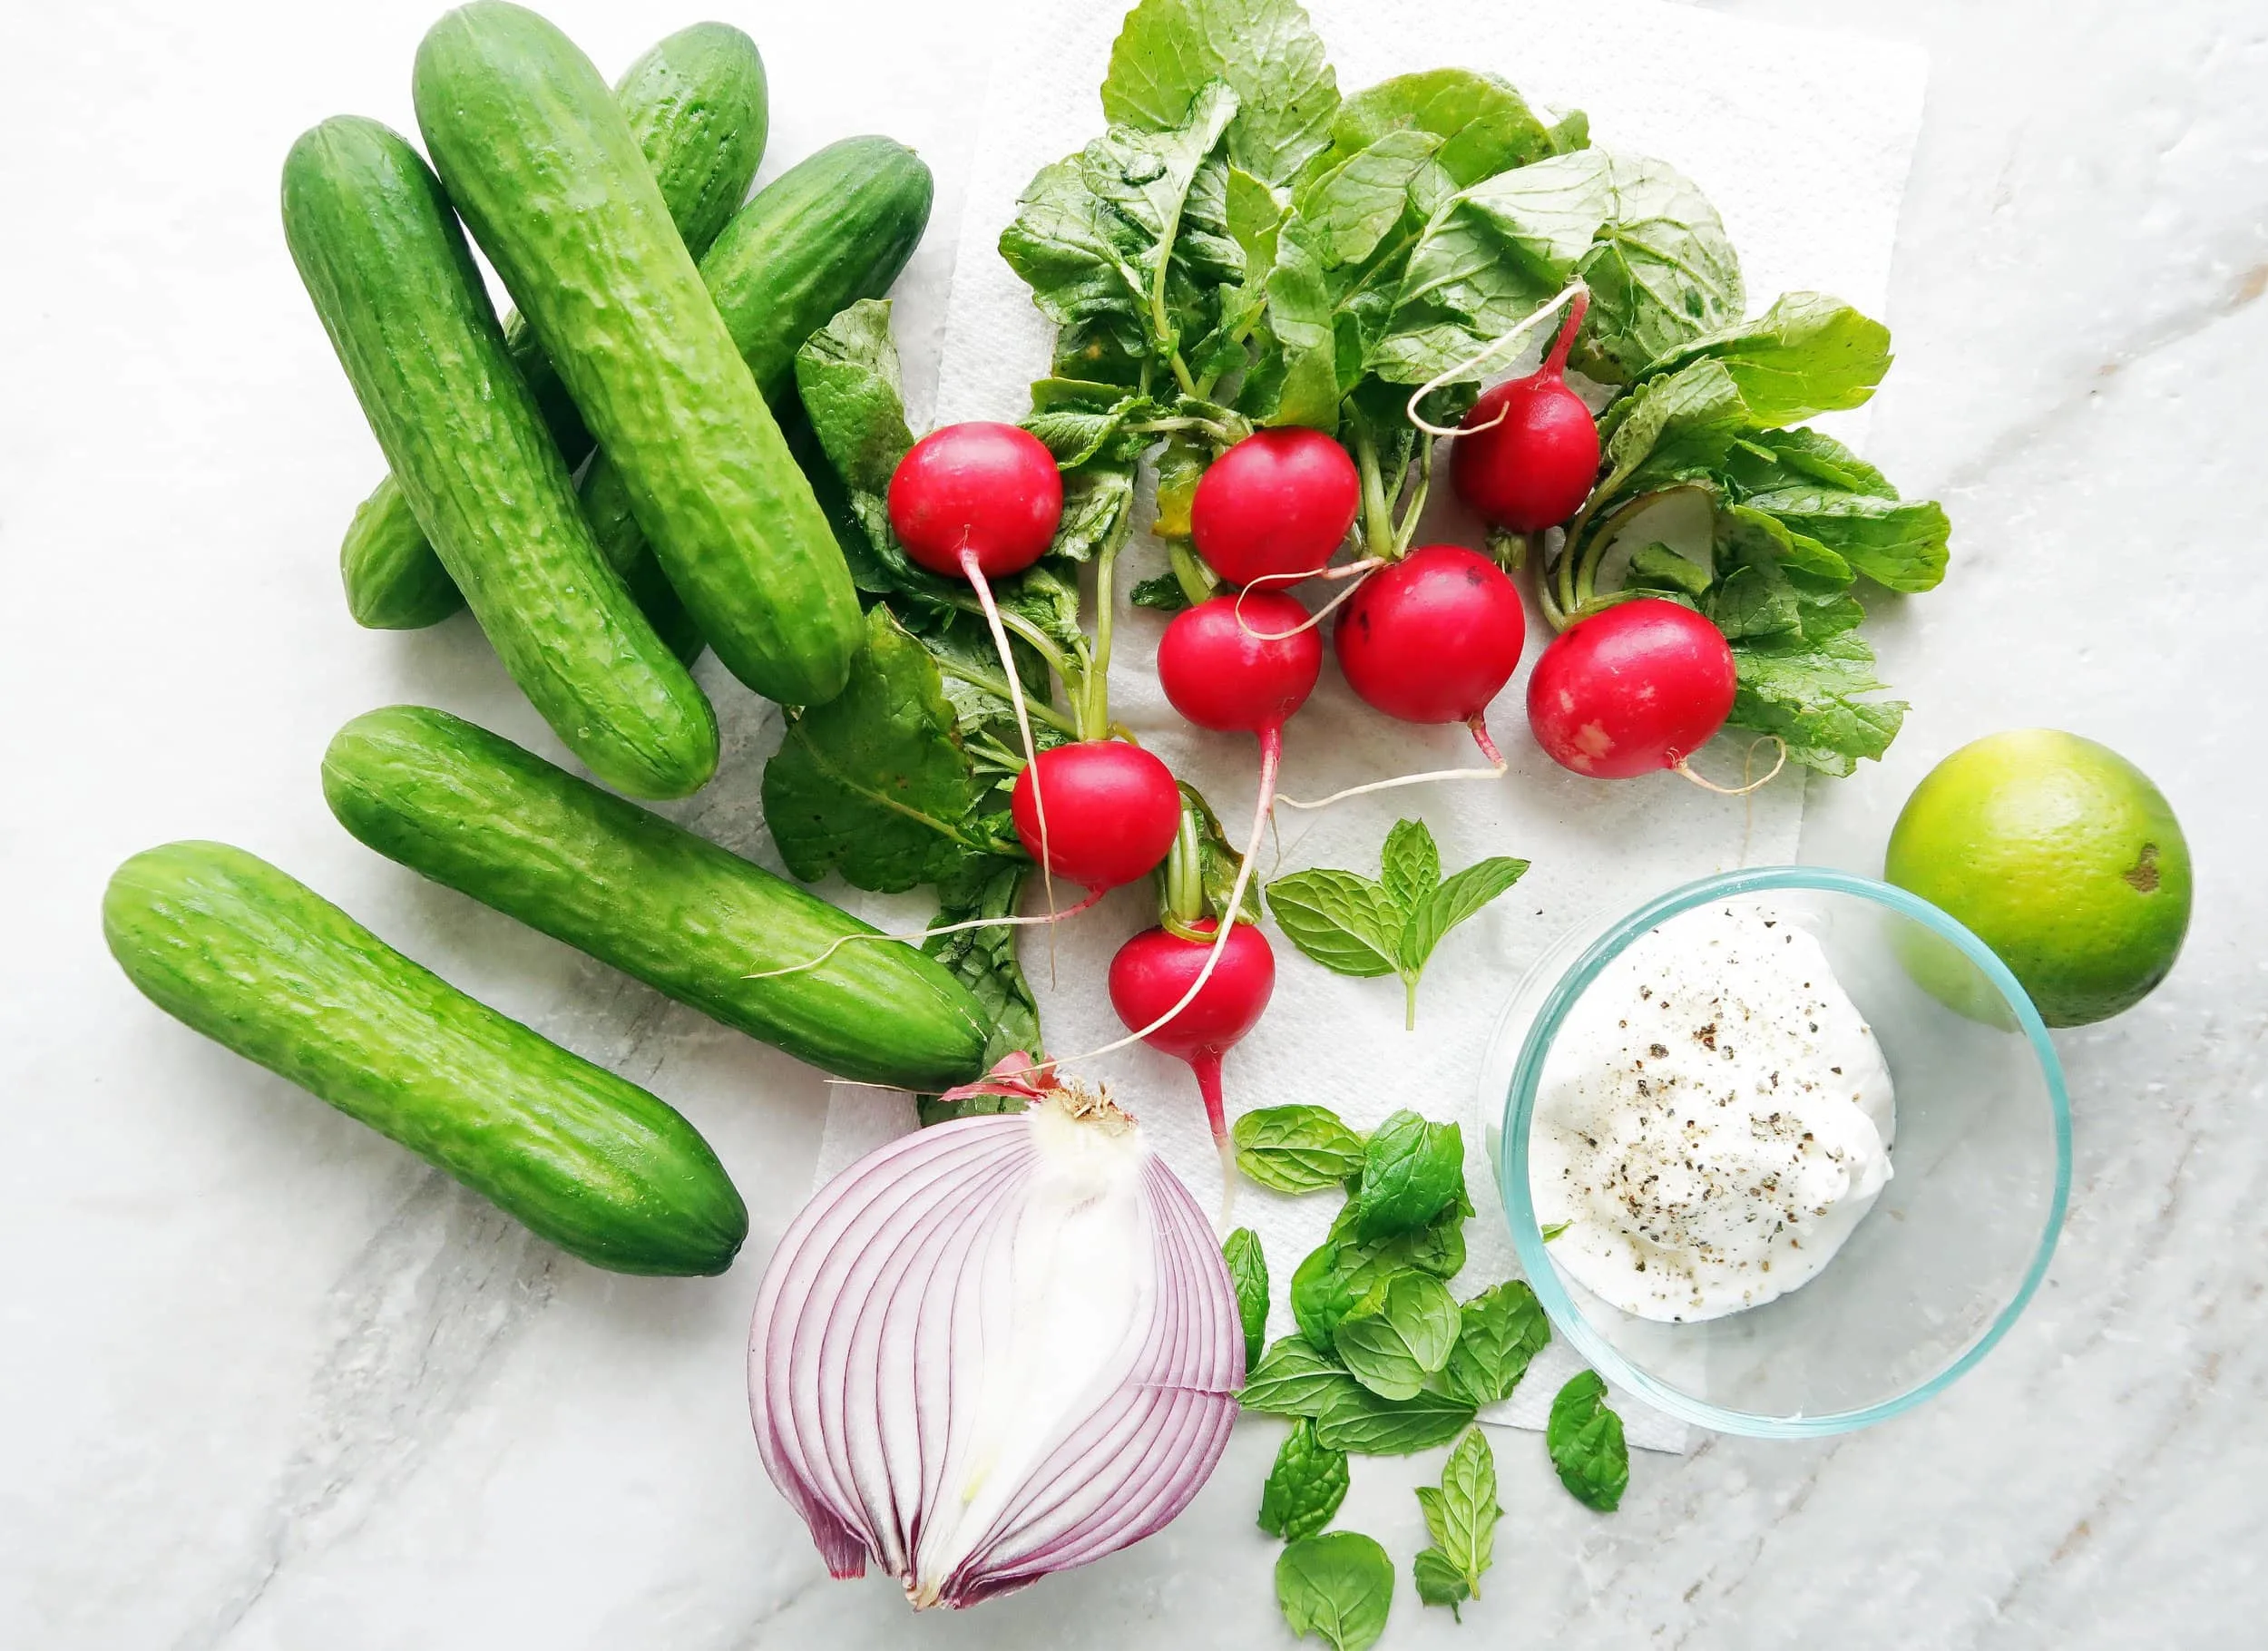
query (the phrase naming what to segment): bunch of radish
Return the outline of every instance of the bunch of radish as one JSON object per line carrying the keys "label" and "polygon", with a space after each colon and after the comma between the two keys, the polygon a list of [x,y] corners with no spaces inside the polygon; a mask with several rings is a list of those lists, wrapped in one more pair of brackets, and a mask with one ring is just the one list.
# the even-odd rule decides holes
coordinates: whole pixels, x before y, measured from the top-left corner
{"label": "bunch of radish", "polygon": [[[1491,738],[1485,716],[1519,666],[1527,636],[1526,609],[1517,584],[1495,558],[1460,545],[1409,543],[1424,499],[1422,480],[1398,526],[1364,473],[1333,435],[1303,427],[1264,429],[1226,445],[1198,482],[1190,503],[1191,544],[1220,583],[1217,593],[1176,615],[1158,643],[1159,686],[1177,710],[1199,728],[1255,738],[1259,760],[1251,826],[1227,899],[1208,903],[1202,856],[1209,828],[1163,763],[1128,738],[1098,736],[1036,751],[1018,673],[991,582],[1022,572],[1047,552],[1062,516],[1062,484],[1052,454],[1018,426],[969,422],[933,432],[902,460],[888,487],[889,519],[908,556],[924,569],[968,582],[1002,659],[1002,675],[1024,747],[1010,808],[1018,837],[1050,890],[1048,923],[1161,868],[1160,921],[1120,947],[1108,972],[1110,999],[1128,1037],[1073,1059],[1085,1060],[1140,1040],[1189,1065],[1223,1161],[1226,1188],[1234,1189],[1222,1062],[1264,1012],[1274,989],[1275,962],[1267,941],[1245,915],[1253,864],[1274,806],[1319,806],[1361,792],[1446,777],[1501,777],[1509,767]],[[1531,677],[1528,706],[1540,745],[1570,770],[1601,779],[1676,768],[1723,725],[1735,693],[1732,653],[1716,626],[1686,607],[1653,598],[1612,601],[1573,621],[1546,650]],[[1600,446],[1593,415],[1565,380],[1588,297],[1578,286],[1549,354],[1534,372],[1488,389],[1453,430],[1425,425],[1411,397],[1411,420],[1430,435],[1453,441],[1451,478],[1460,497],[1493,528],[1532,542],[1580,510],[1598,474]],[[1313,805],[1276,796],[1286,724],[1306,702],[1320,677],[1323,646],[1319,622],[1336,608],[1334,647],[1350,688],[1386,716],[1414,724],[1468,727],[1489,767],[1412,776],[1353,787]],[[1319,577],[1353,582],[1323,613],[1313,614],[1283,587]],[[1058,913],[1051,892],[1058,880],[1087,890],[1086,899]],[[1361,517],[1364,554],[1332,564]]]}

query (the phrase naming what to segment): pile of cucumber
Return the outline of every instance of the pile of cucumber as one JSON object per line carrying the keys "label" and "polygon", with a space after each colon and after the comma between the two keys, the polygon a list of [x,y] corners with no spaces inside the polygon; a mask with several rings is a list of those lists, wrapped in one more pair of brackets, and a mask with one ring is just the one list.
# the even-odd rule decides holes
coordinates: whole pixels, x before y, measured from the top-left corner
{"label": "pile of cucumber", "polygon": [[[857,597],[833,531],[795,456],[794,354],[837,310],[888,289],[926,228],[933,181],[921,160],[887,138],[855,137],[822,149],[742,204],[766,146],[769,92],[756,45],[736,28],[704,23],[661,41],[611,91],[570,40],[532,11],[483,0],[442,17],[418,49],[413,93],[426,154],[377,122],[337,116],[305,133],[286,160],[281,200],[289,249],[391,471],[356,513],[340,553],[349,611],[366,627],[420,628],[467,606],[506,669],[568,748],[615,793],[677,798],[708,782],[719,757],[715,713],[689,669],[705,647],[756,692],[792,705],[821,704],[842,689],[863,631]],[[183,841],[136,855],[112,877],[103,912],[109,947],[135,985],[167,1012],[407,1147],[573,1255],[626,1274],[713,1275],[728,1267],[748,1231],[748,1211],[712,1149],[670,1106],[455,990],[280,870],[228,845]],[[984,1009],[943,965],[903,944],[835,945],[873,929],[791,884],[458,717],[404,705],[356,718],[325,754],[321,784],[333,814],[360,841],[758,1039],[845,1078],[934,1090],[976,1077],[992,1028]],[[468,227],[519,308],[499,322],[466,243]]]}

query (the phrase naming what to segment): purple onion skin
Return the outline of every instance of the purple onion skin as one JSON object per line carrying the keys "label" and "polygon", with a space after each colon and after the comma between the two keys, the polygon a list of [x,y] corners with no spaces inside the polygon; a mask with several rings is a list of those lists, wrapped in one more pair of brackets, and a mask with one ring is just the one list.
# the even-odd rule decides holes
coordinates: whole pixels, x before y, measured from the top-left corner
{"label": "purple onion skin", "polygon": [[[963,1608],[1129,1547],[1169,1524],[1208,1479],[1226,1450],[1246,1373],[1241,1324],[1224,1256],[1200,1206],[1161,1159],[1145,1154],[1139,1192],[1157,1278],[1147,1335],[1114,1392],[1086,1417],[1067,1417],[976,1548],[924,1590],[909,1559],[919,1552],[924,1486],[889,1480],[880,1509],[871,1481],[846,1482],[836,1466],[881,1434],[830,1438],[826,1406],[799,1419],[794,1394],[810,1381],[840,1398],[849,1368],[826,1366],[814,1348],[851,1352],[852,1342],[833,1321],[884,1312],[891,1287],[952,1288],[961,1282],[900,1259],[1003,1216],[1025,1178],[1016,1158],[1037,1162],[1028,1114],[967,1118],[891,1142],[845,1170],[809,1203],[782,1237],[760,1290],[750,1341],[751,1412],[767,1473],[805,1521],[832,1577],[863,1577],[870,1562],[895,1576],[914,1601]],[[836,1292],[864,1269],[870,1293],[855,1297]],[[926,1216],[891,1220],[908,1197]],[[845,1250],[852,1243],[894,1246],[887,1255]],[[886,1532],[900,1558],[885,1559],[877,1537]],[[914,1415],[917,1430],[943,1424]]]}

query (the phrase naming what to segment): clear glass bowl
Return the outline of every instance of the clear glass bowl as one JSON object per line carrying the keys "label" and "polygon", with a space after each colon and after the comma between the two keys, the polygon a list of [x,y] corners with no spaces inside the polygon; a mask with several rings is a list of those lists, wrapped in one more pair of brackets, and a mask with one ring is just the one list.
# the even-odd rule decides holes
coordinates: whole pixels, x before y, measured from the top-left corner
{"label": "clear glass bowl", "polygon": [[[1819,867],[1783,866],[1718,874],[1670,891],[1627,914],[1581,923],[1543,954],[1517,988],[1496,1031],[1481,1095],[1481,1119],[1521,1265],[1557,1330],[1603,1374],[1669,1413],[1711,1430],[1774,1439],[1820,1436],[1865,1426],[1918,1404],[1974,1365],[2018,1318],[2045,1272],[2064,1219],[2070,1172],[2069,1119],[2062,1072],[2043,1023],[2009,970],[1969,930],[1922,900],[1882,882]],[[1708,903],[1758,903],[1811,931],[1874,1033],[1892,1074],[1896,1121],[1892,1179],[1836,1256],[1811,1281],[1774,1301],[1718,1319],[1680,1324],[1643,1320],[1606,1304],[1555,1265],[1538,1225],[1529,1190],[1529,1137],[1543,1067],[1566,1015],[1618,952],[1660,923]]]}

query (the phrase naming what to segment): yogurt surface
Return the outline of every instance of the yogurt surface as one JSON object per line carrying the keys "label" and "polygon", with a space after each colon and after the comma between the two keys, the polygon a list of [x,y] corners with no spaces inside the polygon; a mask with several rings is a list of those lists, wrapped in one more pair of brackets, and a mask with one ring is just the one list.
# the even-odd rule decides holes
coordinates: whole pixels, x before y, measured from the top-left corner
{"label": "yogurt surface", "polygon": [[1607,1303],[1643,1318],[1673,1322],[1713,1319],[1773,1300],[1813,1279],[1833,1257],[1890,1179],[1894,1117],[1891,1078],[1876,1041],[1812,933],[1752,903],[1732,902],[1686,912],[1633,943],[1589,987],[1564,1021],[1544,1070],[1530,1144],[1530,1187],[1538,1216],[1559,1264]]}

